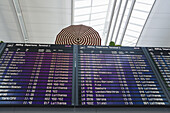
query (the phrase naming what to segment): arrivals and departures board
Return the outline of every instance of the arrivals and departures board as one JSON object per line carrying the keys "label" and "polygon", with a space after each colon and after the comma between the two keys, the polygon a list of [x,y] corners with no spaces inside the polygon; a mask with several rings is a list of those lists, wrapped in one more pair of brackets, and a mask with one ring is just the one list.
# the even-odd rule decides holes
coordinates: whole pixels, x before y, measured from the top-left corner
{"label": "arrivals and departures board", "polygon": [[5,48],[1,55],[0,60],[0,105],[11,105],[9,106],[16,105],[37,105],[35,106],[44,105],[57,105],[70,106],[72,101],[72,82],[73,60],[73,48],[70,44],[69,46],[65,45],[60,45],[38,44],[18,44],[8,43]]}
{"label": "arrivals and departures board", "polygon": [[162,47],[149,47],[148,50],[152,58],[155,63],[155,66],[156,64],[158,70],[159,70],[161,77],[165,84],[170,94],[170,48]]}
{"label": "arrivals and departures board", "polygon": [[[151,62],[152,60],[149,55],[149,50],[146,56],[146,48],[134,47],[118,47],[100,46],[66,45],[42,44],[2,43],[0,46],[0,106],[56,106],[75,107],[79,106],[83,107],[90,106],[94,107],[99,106],[129,106],[133,107],[140,106],[148,107],[153,106],[169,106],[170,99],[159,78],[152,63]],[[169,50],[166,48],[161,48],[162,50],[158,52],[150,51],[150,55],[154,58],[156,63],[160,70],[163,79],[168,86],[169,74]],[[151,50],[158,50],[156,49],[148,49]],[[161,56],[157,55],[159,52]]]}
{"label": "arrivals and departures board", "polygon": [[169,104],[161,88],[153,71],[152,70],[150,65],[148,61],[141,48],[137,47],[125,47],[91,46],[79,46],[78,51],[78,68],[79,84],[78,82],[79,88],[79,104],[82,106],[138,106],[142,106],[163,105],[167,105]]}

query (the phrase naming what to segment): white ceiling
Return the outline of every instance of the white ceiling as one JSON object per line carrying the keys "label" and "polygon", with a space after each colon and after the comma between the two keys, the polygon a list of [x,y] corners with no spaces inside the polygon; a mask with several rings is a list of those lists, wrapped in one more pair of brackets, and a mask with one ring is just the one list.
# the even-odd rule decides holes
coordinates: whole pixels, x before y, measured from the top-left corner
{"label": "white ceiling", "polygon": [[22,34],[21,34],[18,23],[17,22],[17,16],[15,15],[13,7],[10,6],[12,5],[11,2],[12,4],[11,0],[0,0],[0,40],[3,40],[4,42],[8,41],[9,42],[13,41],[14,42],[23,42]]}
{"label": "white ceiling", "polygon": [[[24,40],[21,28],[19,23],[17,14],[14,7],[13,0],[0,0],[0,41],[2,40],[5,42],[18,42],[39,43],[49,43],[54,44],[56,35],[64,28],[72,24],[72,0],[18,0],[22,12],[21,12],[26,30],[28,41]],[[139,40],[137,46],[165,46],[170,47],[170,21],[169,23],[170,17],[170,0],[156,0],[156,2],[154,6],[150,16]]]}
{"label": "white ceiling", "polygon": [[66,27],[66,26],[71,24],[71,11],[70,0],[19,0],[26,27],[28,35],[28,38],[30,42],[49,43],[54,43],[55,38],[56,36],[62,28]]}
{"label": "white ceiling", "polygon": [[[21,8],[22,14],[28,37],[27,36],[28,40],[27,42],[32,43],[50,43],[54,44],[56,35],[60,32],[61,29],[71,24],[71,0],[19,0],[19,4]],[[12,0],[0,0],[0,40],[2,40],[5,42],[24,42],[24,39],[22,35],[22,31],[21,31],[17,17],[14,6]]]}

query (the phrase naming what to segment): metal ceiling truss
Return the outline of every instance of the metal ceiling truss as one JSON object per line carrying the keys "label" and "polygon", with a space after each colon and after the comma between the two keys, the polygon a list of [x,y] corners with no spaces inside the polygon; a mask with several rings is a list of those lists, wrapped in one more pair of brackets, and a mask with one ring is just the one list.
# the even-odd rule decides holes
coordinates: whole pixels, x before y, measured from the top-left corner
{"label": "metal ceiling truss", "polygon": [[[109,42],[107,41],[113,41],[116,43],[114,44],[122,45],[124,38],[126,38],[126,32],[128,29],[128,25],[131,24],[131,25],[134,24],[135,26],[139,26],[139,25],[139,24],[132,23],[132,21],[130,21],[130,18],[134,18],[138,19],[143,20],[145,21],[145,24],[140,25],[141,28],[142,26],[142,30],[137,32],[140,33],[139,37],[135,37],[137,38],[137,42],[135,42],[137,46],[137,44],[141,35],[141,33],[142,33],[149,16],[153,7],[155,3],[155,1],[153,4],[149,4],[143,3],[141,4],[148,5],[152,5],[152,7],[150,11],[149,12],[144,10],[134,8],[136,3],[142,3],[137,0],[124,0],[124,3],[123,0],[119,0],[119,4],[115,4],[114,4],[113,8],[110,20],[108,30],[106,39],[105,44],[106,46]],[[133,17],[135,16],[131,14],[133,13],[131,12],[136,11],[144,13],[149,13],[147,17],[146,22],[145,20],[145,19],[138,17]],[[114,3],[117,1],[115,0],[114,0]],[[121,6],[124,5],[124,7]],[[129,6],[130,4],[130,8]],[[116,10],[115,8],[116,6]],[[134,28],[133,30],[135,30]]]}
{"label": "metal ceiling truss", "polygon": [[[113,39],[114,32],[115,33],[116,33],[115,43],[117,43],[118,37],[120,35],[120,31],[124,17],[125,17],[125,13],[127,9],[127,7],[129,0],[126,0],[125,3],[123,10],[123,12],[120,18],[120,22],[119,23],[117,32],[115,32],[115,28],[116,28],[118,18],[120,14],[121,4],[122,6],[122,0],[119,1],[118,7],[116,15],[115,15],[114,11],[115,13],[116,2],[115,4],[116,0],[115,0],[113,8],[111,17],[110,21],[107,35],[105,43],[105,45],[107,45],[110,33],[111,31],[111,36],[110,41],[114,40]],[[123,32],[123,33],[120,40],[121,40],[120,43],[121,45],[128,25],[133,9],[133,8],[135,4],[136,0],[132,0],[131,6],[126,20],[125,25]],[[111,26],[113,26],[112,33],[111,30]],[[115,16],[115,18],[113,21],[113,17]]]}
{"label": "metal ceiling truss", "polygon": [[[118,37],[120,30],[120,29],[122,25],[123,18],[124,18],[127,7],[128,3],[128,0],[126,0],[125,4],[121,18],[120,22],[118,26],[118,31],[116,32],[115,44],[117,41]],[[115,33],[114,31],[111,32]]]}
{"label": "metal ceiling truss", "polygon": [[28,40],[28,36],[25,24],[21,9],[20,5],[19,0],[12,0],[13,5],[16,13],[18,22],[19,22],[20,27],[24,40],[25,44],[26,43],[30,40]]}
{"label": "metal ceiling truss", "polygon": [[[102,45],[108,45],[110,41],[114,41],[116,45],[134,46],[137,44],[145,26],[147,20],[152,9],[151,7],[153,7],[155,3],[153,3],[157,0],[111,0],[107,0],[107,2],[104,2],[101,0],[95,6],[95,1],[93,4],[92,0],[90,0],[88,1],[92,3],[91,4],[85,5],[84,2],[86,0],[72,0],[75,2],[80,3],[75,7],[73,5],[73,13],[75,10],[75,14],[73,18],[79,17],[78,19],[73,21],[73,23],[75,23],[91,25],[91,27],[95,27],[94,26],[91,21],[95,21],[93,20],[91,19],[91,15],[96,14],[94,13],[98,14],[101,13],[101,15],[98,16],[97,15],[95,20],[99,20],[102,19],[101,17],[103,17],[103,18],[102,22],[104,23],[100,23],[99,21],[99,24],[103,24],[103,27],[101,27],[101,31],[98,30],[102,36],[102,41],[103,39]],[[108,4],[107,10],[98,9],[97,13],[94,9],[94,12],[92,12],[92,8],[95,7],[102,6],[102,4],[107,6],[107,4]],[[89,15],[89,18],[85,19],[82,17],[84,16],[81,12],[80,10],[83,9],[83,11],[86,11],[85,8],[89,8],[88,11],[90,10],[91,11],[84,15]],[[133,45],[132,44],[126,45],[126,41],[130,41],[130,39],[131,37],[136,38],[133,42],[134,43],[136,43]],[[108,13],[102,15],[102,14],[103,11]],[[78,5],[82,5],[81,6],[80,8]],[[81,3],[81,1],[83,1],[82,4]],[[136,33],[132,33],[132,31],[134,32]],[[126,35],[129,34],[130,36]],[[97,22],[97,21],[94,22],[98,23]]]}
{"label": "metal ceiling truss", "polygon": [[[121,45],[123,41],[127,27],[132,13],[136,0],[133,0],[131,4],[131,6],[129,10],[129,13],[126,20],[124,30],[123,28],[123,32],[121,36],[120,43],[119,45]],[[116,43],[116,42],[115,41],[115,43]]]}
{"label": "metal ceiling truss", "polygon": [[114,0],[114,2],[111,15],[109,26],[108,31],[106,38],[105,45],[107,45],[108,39],[110,32],[111,27],[113,18],[115,13],[116,4],[117,0]]}

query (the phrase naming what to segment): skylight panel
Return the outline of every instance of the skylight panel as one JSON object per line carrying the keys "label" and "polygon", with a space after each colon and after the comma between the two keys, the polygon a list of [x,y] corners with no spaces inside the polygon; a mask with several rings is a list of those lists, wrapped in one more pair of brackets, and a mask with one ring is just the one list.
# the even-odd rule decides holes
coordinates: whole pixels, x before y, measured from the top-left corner
{"label": "skylight panel", "polygon": [[73,8],[74,19],[73,24],[82,24],[87,25],[92,27],[99,32],[100,35],[102,39],[102,45],[108,45],[110,41],[113,41],[117,43],[115,44],[119,44],[129,46],[135,46],[143,30],[145,24],[149,15],[154,4],[155,0],[104,0],[74,0],[75,2]]}
{"label": "skylight panel", "polygon": [[80,16],[86,15],[91,13],[91,8],[79,8],[81,9],[77,9],[74,11],[74,15],[77,16],[82,15]]}
{"label": "skylight panel", "polygon": [[77,23],[78,22],[88,21],[90,17],[90,15],[85,15],[83,16],[78,16],[74,17],[74,19]]}
{"label": "skylight panel", "polygon": [[139,25],[143,25],[145,22],[145,20],[139,19],[138,19],[131,17],[130,21],[134,23]]}
{"label": "skylight panel", "polygon": [[100,18],[106,18],[102,16],[105,15],[106,17],[107,12],[103,12],[101,13],[92,14],[91,17],[92,20]]}
{"label": "skylight panel", "polygon": [[135,7],[133,8],[135,9],[142,10],[140,11],[145,11],[149,12],[151,7],[151,5],[142,4],[140,3],[136,3]]}
{"label": "skylight panel", "polygon": [[110,17],[111,9],[113,4],[113,0],[88,0],[88,2],[86,5],[85,1],[87,0],[74,0],[75,2],[73,8],[73,25],[82,24],[90,26],[96,30],[97,30],[101,37],[102,39],[102,44],[104,43],[105,37],[102,37],[107,31],[107,27],[110,21]]}
{"label": "skylight panel", "polygon": [[74,2],[75,6],[74,8],[76,9],[77,8],[87,7],[91,6],[91,0],[75,0],[75,4]]}
{"label": "skylight panel", "polygon": [[107,5],[105,5],[103,6],[94,7],[93,6],[92,11],[91,13],[95,13],[106,12],[107,10]]}
{"label": "skylight panel", "polygon": [[80,24],[88,26],[90,25],[89,21],[85,21],[83,22],[77,22],[73,23],[76,25],[80,25]]}
{"label": "skylight panel", "polygon": [[[154,0],[136,0],[136,1],[131,17],[129,21],[129,23],[127,27],[127,29],[130,29],[138,31],[140,33],[136,33],[129,30],[126,30],[126,31],[122,44],[123,45],[125,44],[124,41],[126,42],[130,40],[134,43],[137,43],[137,39],[138,40],[146,22],[150,12],[153,4],[154,2]],[[132,37],[132,39],[136,37],[136,39],[132,41],[131,39]],[[127,46],[130,46],[135,45],[131,43],[128,44],[132,44]],[[151,4],[152,4],[152,5],[148,5]]]}
{"label": "skylight panel", "polygon": [[92,26],[100,24],[104,24],[105,23],[105,19],[101,19],[97,20],[92,20],[91,23]]}
{"label": "skylight panel", "polygon": [[133,31],[127,30],[128,33],[125,34],[133,36],[137,38],[138,37],[140,33],[139,32],[135,32]]}
{"label": "skylight panel", "polygon": [[134,17],[139,17],[139,16],[143,18],[144,19],[146,19],[148,15],[148,13],[139,11],[137,10],[133,10],[132,15],[136,16]]}
{"label": "skylight panel", "polygon": [[95,26],[92,27],[96,30],[99,31],[103,30],[104,24],[99,24]]}
{"label": "skylight panel", "polygon": [[106,5],[104,4],[108,5],[109,4],[109,0],[92,0],[93,4],[92,6],[101,5]]}
{"label": "skylight panel", "polygon": [[133,24],[129,24],[128,26],[128,30],[129,29],[135,30],[140,32],[142,29],[142,27],[141,26],[137,26]]}

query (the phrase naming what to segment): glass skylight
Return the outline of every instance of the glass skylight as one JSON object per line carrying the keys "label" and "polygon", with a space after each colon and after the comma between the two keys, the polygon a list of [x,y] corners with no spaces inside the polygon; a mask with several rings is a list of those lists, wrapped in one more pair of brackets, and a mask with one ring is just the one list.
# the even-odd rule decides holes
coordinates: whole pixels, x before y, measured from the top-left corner
{"label": "glass skylight", "polygon": [[[142,30],[143,29],[148,17],[152,7],[155,1],[156,0],[136,0],[136,2],[133,9],[129,22],[127,27],[126,32],[123,38],[122,45],[125,46],[136,46],[138,40],[141,34]],[[127,29],[131,29],[136,31],[136,33],[133,32]],[[135,40],[131,40],[132,37]]]}
{"label": "glass skylight", "polygon": [[117,43],[115,44],[120,44],[124,46],[136,46],[136,44],[138,40],[146,22],[150,12],[154,4],[155,0],[74,0],[73,13],[73,24],[75,25],[82,24],[93,27],[96,31],[98,31],[102,39],[102,45],[108,45],[110,41],[113,41]]}

